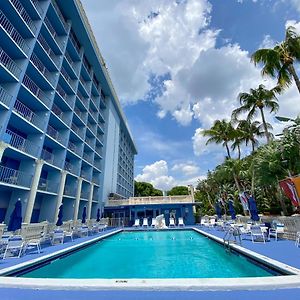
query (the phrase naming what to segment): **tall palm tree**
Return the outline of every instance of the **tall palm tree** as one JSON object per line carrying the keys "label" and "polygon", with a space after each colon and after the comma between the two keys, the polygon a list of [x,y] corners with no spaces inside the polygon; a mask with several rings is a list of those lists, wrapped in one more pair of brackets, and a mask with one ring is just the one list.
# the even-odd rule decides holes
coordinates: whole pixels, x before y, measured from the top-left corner
{"label": "tall palm tree", "polygon": [[252,120],[256,115],[259,110],[261,117],[265,135],[268,143],[271,141],[272,136],[269,131],[268,124],[265,119],[264,110],[266,108],[270,110],[270,112],[275,112],[279,109],[278,101],[276,97],[276,93],[278,92],[278,86],[270,90],[266,89],[264,85],[261,84],[257,89],[250,89],[250,93],[240,93],[238,96],[241,106],[232,112],[232,119],[237,120],[238,115],[244,113],[248,113],[247,120]]}
{"label": "tall palm tree", "polygon": [[295,69],[294,64],[296,61],[300,61],[300,36],[296,34],[294,27],[291,26],[286,29],[286,35],[285,40],[271,49],[259,49],[252,55],[251,59],[255,65],[259,63],[263,64],[262,75],[268,75],[274,78],[276,77],[278,81],[278,85],[283,88],[287,87],[291,85],[293,78],[300,94],[300,81]]}
{"label": "tall palm tree", "polygon": [[226,146],[227,154],[228,158],[231,158],[229,147],[229,142],[233,141],[234,137],[234,129],[231,123],[223,119],[224,120],[216,120],[211,128],[203,131],[202,133],[203,135],[209,137],[209,138],[206,143],[206,145],[210,143],[222,144],[225,148]]}

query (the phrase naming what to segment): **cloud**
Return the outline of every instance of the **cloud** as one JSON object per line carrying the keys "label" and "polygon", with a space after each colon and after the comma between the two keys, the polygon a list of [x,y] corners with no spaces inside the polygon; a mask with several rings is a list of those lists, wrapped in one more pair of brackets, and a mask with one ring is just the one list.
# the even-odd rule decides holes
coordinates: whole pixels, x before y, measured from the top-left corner
{"label": "cloud", "polygon": [[175,172],[179,172],[184,176],[186,177],[191,176],[198,174],[199,174],[199,166],[191,162],[186,162],[188,163],[182,163],[176,164],[173,166],[171,170]]}
{"label": "cloud", "polygon": [[258,48],[260,49],[261,48],[272,48],[276,46],[276,42],[272,39],[270,35],[265,35],[263,40],[261,44],[260,44]]}

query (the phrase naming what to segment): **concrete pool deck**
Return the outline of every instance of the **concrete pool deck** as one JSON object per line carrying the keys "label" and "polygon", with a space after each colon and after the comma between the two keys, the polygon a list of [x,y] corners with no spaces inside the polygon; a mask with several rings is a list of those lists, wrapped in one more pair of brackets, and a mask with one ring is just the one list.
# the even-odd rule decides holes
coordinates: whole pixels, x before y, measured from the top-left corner
{"label": "concrete pool deck", "polygon": [[[228,279],[219,279],[203,291],[193,291],[193,287],[195,279],[188,281],[186,287],[182,284],[181,289],[172,288],[172,284],[167,284],[167,288],[162,286],[155,292],[155,280],[152,281],[154,287],[148,286],[140,289],[132,288],[125,282],[119,281],[120,288],[114,289],[114,283],[108,290],[107,286],[102,289],[99,286],[97,291],[89,290],[84,286],[75,286],[70,290],[63,286],[60,290],[57,286],[55,290],[42,288],[40,291],[37,285],[34,290],[19,286],[17,281],[20,279],[4,277],[0,278],[0,299],[52,299],[57,296],[61,299],[81,299],[88,295],[89,300],[98,299],[189,299],[208,299],[225,299],[230,297],[230,299],[251,299],[260,297],[276,299],[282,299],[283,296],[292,299],[298,299],[300,291],[300,275],[296,276],[285,276],[292,280],[294,284],[286,285],[286,289],[277,289],[281,280],[278,282],[279,277],[274,277],[274,283],[262,288],[266,290],[251,290],[243,278],[236,287],[227,287],[227,291],[211,291],[216,289],[216,284],[228,283]],[[250,250],[296,268],[300,268],[300,249],[297,249],[292,241],[282,240],[277,242],[272,241],[265,244],[261,243],[253,243],[247,239],[243,241],[242,246]],[[108,230],[103,233],[94,236],[78,239],[73,242],[69,242],[62,245],[57,245],[43,248],[43,253],[38,255],[32,253],[17,259],[0,260],[0,270],[6,268],[38,258],[67,248],[100,237],[105,234],[114,232],[116,230]],[[214,229],[200,228],[200,229],[213,236],[222,238],[225,232]],[[6,285],[7,279],[16,281],[14,285]],[[256,283],[263,283],[262,277],[258,279]],[[77,291],[71,290],[76,288]],[[162,291],[166,289],[170,291]]]}

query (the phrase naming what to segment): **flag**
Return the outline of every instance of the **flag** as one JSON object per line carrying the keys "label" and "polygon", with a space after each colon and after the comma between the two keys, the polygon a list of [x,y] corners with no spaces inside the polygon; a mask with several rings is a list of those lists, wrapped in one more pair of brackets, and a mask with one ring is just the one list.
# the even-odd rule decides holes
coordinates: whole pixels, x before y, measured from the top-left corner
{"label": "flag", "polygon": [[298,199],[300,199],[300,176],[296,177],[291,178],[292,182],[293,182],[296,189],[297,195],[298,195]]}
{"label": "flag", "polygon": [[292,201],[292,203],[295,207],[299,207],[300,205],[299,197],[298,196],[295,185],[291,178],[287,178],[287,179],[280,181],[279,184],[281,188],[284,192],[287,197]]}
{"label": "flag", "polygon": [[244,211],[249,210],[248,199],[248,198],[245,192],[241,192],[240,194],[239,192],[239,198]]}

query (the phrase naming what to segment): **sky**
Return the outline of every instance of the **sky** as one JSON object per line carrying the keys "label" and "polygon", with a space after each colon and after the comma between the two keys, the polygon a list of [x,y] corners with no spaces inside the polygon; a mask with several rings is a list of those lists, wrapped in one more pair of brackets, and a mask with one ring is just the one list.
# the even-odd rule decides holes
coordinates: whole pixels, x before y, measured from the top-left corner
{"label": "sky", "polygon": [[[135,159],[135,180],[150,182],[158,189],[168,190],[177,185],[197,184],[198,179],[203,179],[209,170],[213,169],[225,159],[225,149],[220,145],[210,144],[206,147],[206,139],[202,135],[203,129],[208,129],[216,119],[230,119],[232,110],[238,106],[237,95],[241,92],[246,92],[262,83],[269,89],[276,85],[274,80],[261,76],[261,68],[250,62],[250,55],[259,48],[271,47],[284,39],[286,26],[293,25],[300,32],[300,0],[106,0],[82,0],[85,10],[126,116],[139,152]],[[294,85],[278,97],[280,108],[277,115],[295,118],[300,111],[300,96]],[[267,119],[273,126],[275,134],[283,129],[285,125],[277,121],[273,115],[267,113]],[[250,153],[250,149],[243,147],[243,155]],[[296,65],[299,75],[300,70]]]}

